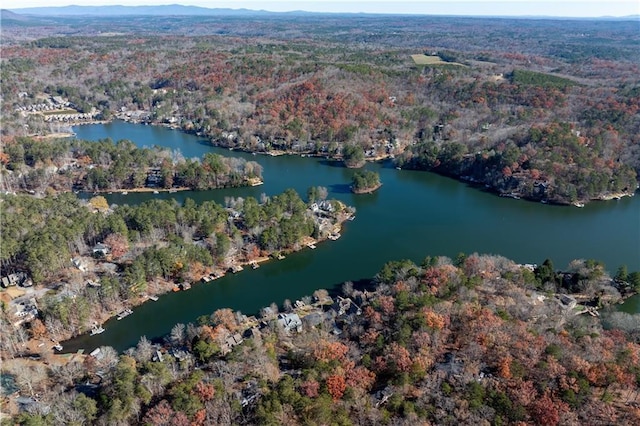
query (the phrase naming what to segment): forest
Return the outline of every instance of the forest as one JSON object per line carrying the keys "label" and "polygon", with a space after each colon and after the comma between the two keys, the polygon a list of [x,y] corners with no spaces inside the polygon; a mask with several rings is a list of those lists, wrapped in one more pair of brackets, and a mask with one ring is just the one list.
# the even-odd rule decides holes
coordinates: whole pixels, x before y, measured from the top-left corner
{"label": "forest", "polygon": [[[39,199],[26,195],[2,196],[2,218],[1,261],[3,271],[25,271],[37,288],[50,290],[38,300],[39,314],[34,321],[12,326],[13,309],[6,300],[2,301],[3,354],[10,357],[21,356],[22,350],[19,343],[24,336],[39,337],[48,335],[57,341],[88,331],[95,322],[101,322],[128,304],[145,301],[140,296],[160,294],[183,282],[197,282],[209,275],[220,276],[228,270],[280,253],[298,250],[311,241],[325,240],[354,210],[338,201],[326,200],[326,188],[309,188],[314,201],[321,201],[322,208],[314,210],[293,190],[259,200],[251,197],[228,199],[226,207],[211,201],[197,204],[189,198],[181,205],[174,201],[153,200],[137,205],[108,205],[104,197],[96,196],[87,201],[79,199],[73,192]],[[106,245],[109,251],[96,253],[97,244]]]}
{"label": "forest", "polygon": [[[504,257],[460,254],[454,259],[427,256],[420,265],[406,260],[389,262],[364,288],[345,283],[339,295],[320,290],[293,305],[289,302],[263,310],[260,322],[249,323],[243,314],[225,308],[199,318],[196,324],[177,324],[162,341],[152,342],[142,337],[137,345],[121,354],[103,346],[96,355],[64,362],[9,369],[19,389],[30,389],[40,397],[28,409],[4,424],[39,425],[70,424],[118,425],[123,424],[160,425],[251,424],[271,425],[322,424],[357,425],[386,424],[545,424],[607,424],[632,425],[640,422],[640,327],[624,314],[603,310],[601,317],[589,315],[594,306],[602,307],[616,302],[629,289],[628,272],[622,271],[612,280],[597,261],[574,261],[564,271],[557,271],[549,260],[536,267],[518,265]],[[282,319],[303,317],[297,332],[286,327]],[[640,272],[631,278],[640,288]]]}
{"label": "forest", "polygon": [[201,159],[185,159],[180,153],[160,148],[137,148],[133,142],[124,139],[115,143],[108,139],[95,142],[72,139],[46,140],[38,141],[28,137],[19,137],[4,143],[4,164],[6,171],[2,181],[3,190],[10,192],[29,192],[41,194],[57,192],[80,191],[99,191],[157,189],[171,190],[178,188],[182,189],[201,190],[248,185],[261,182],[262,167],[256,162],[208,153]]}
{"label": "forest", "polygon": [[[162,17],[141,17],[134,27],[126,19],[92,17],[86,22],[74,17],[54,18],[53,29],[35,22],[7,20],[3,28],[2,89],[3,139],[18,136],[38,136],[65,131],[68,123],[42,120],[51,113],[28,110],[48,96],[65,99],[78,113],[92,113],[97,120],[125,119],[175,127],[208,138],[212,144],[255,152],[310,154],[344,160],[348,167],[361,167],[366,160],[392,159],[399,167],[433,171],[461,179],[500,194],[550,203],[577,204],[635,194],[640,166],[640,93],[637,21],[582,21],[415,17],[276,17],[178,17],[170,23]],[[414,62],[411,55],[424,54],[439,59],[423,64]]]}
{"label": "forest", "polygon": [[[213,154],[191,159],[158,147],[137,148],[130,140],[89,142],[71,138],[74,126],[122,120],[172,128],[197,135],[216,146],[256,153],[319,156],[349,168],[361,168],[369,161],[386,161],[392,167],[443,174],[500,195],[552,204],[577,205],[636,194],[640,169],[640,37],[637,21],[331,15],[75,17],[36,18],[3,12],[1,28],[0,264],[3,278],[0,306],[2,385],[15,393],[1,395],[2,425],[30,425],[391,424],[634,425],[640,423],[640,326],[638,316],[616,311],[614,305],[640,289],[640,272],[621,266],[612,278],[597,260],[576,260],[560,270],[548,259],[539,265],[521,265],[498,255],[461,254],[454,259],[429,255],[421,262],[398,260],[387,263],[375,277],[342,284],[341,291],[320,290],[297,301],[286,300],[249,315],[223,308],[188,324],[176,324],[166,336],[153,342],[144,337],[124,354],[105,346],[92,354],[56,355],[50,345],[89,331],[120,311],[168,291],[180,288],[338,237],[341,223],[354,217],[356,210],[328,197],[327,187],[311,187],[303,196],[294,191],[214,202],[152,200],[136,205],[109,205],[102,192],[196,190],[260,184],[263,172],[257,163]],[[364,169],[353,174],[356,192],[380,186],[379,176]],[[36,295],[33,307],[6,295],[31,284]],[[95,192],[90,199],[76,196],[76,191]]]}

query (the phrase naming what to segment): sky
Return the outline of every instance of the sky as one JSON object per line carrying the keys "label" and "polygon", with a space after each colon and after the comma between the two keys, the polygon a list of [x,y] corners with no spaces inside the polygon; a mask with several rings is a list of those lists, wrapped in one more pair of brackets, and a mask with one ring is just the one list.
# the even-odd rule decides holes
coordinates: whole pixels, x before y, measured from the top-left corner
{"label": "sky", "polygon": [[248,0],[222,1],[200,0],[2,0],[2,8],[10,9],[45,6],[66,6],[71,4],[87,6],[110,5],[123,5],[127,6],[173,4],[192,5],[211,8],[244,8],[258,10],[280,11],[302,10],[316,12],[355,12],[421,14],[434,15],[549,16],[570,17],[626,16],[640,14],[640,0],[616,0],[612,1],[602,0],[496,0],[492,1],[482,0],[400,0],[396,1],[370,0],[346,0],[342,1],[330,0],[303,1],[281,0]]}

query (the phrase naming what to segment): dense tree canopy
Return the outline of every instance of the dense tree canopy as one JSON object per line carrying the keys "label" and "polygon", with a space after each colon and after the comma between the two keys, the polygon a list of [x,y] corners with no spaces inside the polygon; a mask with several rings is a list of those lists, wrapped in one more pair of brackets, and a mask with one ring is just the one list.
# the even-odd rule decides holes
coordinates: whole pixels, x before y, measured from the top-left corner
{"label": "dense tree canopy", "polygon": [[[297,311],[301,316],[324,314],[324,322],[314,326],[307,322],[301,334],[290,334],[281,329],[275,316],[265,318],[266,326],[254,329],[243,343],[228,347],[229,337],[250,327],[242,316],[224,308],[198,320],[199,325],[177,325],[161,346],[154,346],[145,338],[120,357],[101,347],[104,356],[64,367],[78,371],[65,386],[44,390],[44,382],[32,382],[51,405],[50,413],[25,412],[14,419],[17,424],[51,424],[61,413],[80,422],[147,424],[376,424],[431,423],[562,424],[585,423],[633,425],[640,419],[637,409],[640,343],[636,319],[636,329],[604,329],[599,317],[588,315],[588,304],[575,307],[564,304],[576,281],[584,284],[579,297],[614,304],[619,297],[617,283],[602,272],[602,265],[594,261],[574,261],[565,272],[556,271],[548,260],[533,272],[500,256],[459,255],[455,265],[444,257],[428,258],[419,266],[410,261],[388,262],[365,291],[350,286],[349,299],[338,299],[334,305],[316,304]],[[77,395],[73,385],[99,374],[103,378],[94,396]],[[66,377],[66,370],[51,369],[50,374]],[[155,349],[164,352],[162,361],[153,356]]]}

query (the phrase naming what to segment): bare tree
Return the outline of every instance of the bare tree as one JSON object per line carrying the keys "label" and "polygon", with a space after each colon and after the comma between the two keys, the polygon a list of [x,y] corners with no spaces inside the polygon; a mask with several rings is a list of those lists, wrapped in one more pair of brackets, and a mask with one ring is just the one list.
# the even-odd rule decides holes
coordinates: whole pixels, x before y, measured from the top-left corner
{"label": "bare tree", "polygon": [[149,361],[153,354],[154,349],[152,343],[145,337],[147,336],[142,336],[139,341],[136,347],[134,354],[134,358],[139,362]]}
{"label": "bare tree", "polygon": [[180,323],[177,323],[172,329],[170,334],[170,338],[172,343],[177,345],[181,345],[184,343],[185,335],[185,330],[186,328],[184,324]]}
{"label": "bare tree", "polygon": [[347,281],[343,283],[342,288],[342,293],[347,296],[351,297],[352,296],[354,291],[353,282],[349,281]]}
{"label": "bare tree", "polygon": [[117,365],[119,357],[118,353],[113,347],[107,346],[102,346],[96,358],[96,365],[98,369],[105,371],[109,371],[113,369]]}

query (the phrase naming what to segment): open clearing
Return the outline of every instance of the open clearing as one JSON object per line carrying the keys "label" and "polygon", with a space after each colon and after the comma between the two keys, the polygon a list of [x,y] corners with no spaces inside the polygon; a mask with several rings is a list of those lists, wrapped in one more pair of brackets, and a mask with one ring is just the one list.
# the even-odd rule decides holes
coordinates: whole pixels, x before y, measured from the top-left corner
{"label": "open clearing", "polygon": [[413,54],[411,56],[415,64],[418,65],[432,66],[437,65],[445,65],[466,66],[456,62],[449,62],[443,61],[441,57],[436,55]]}

